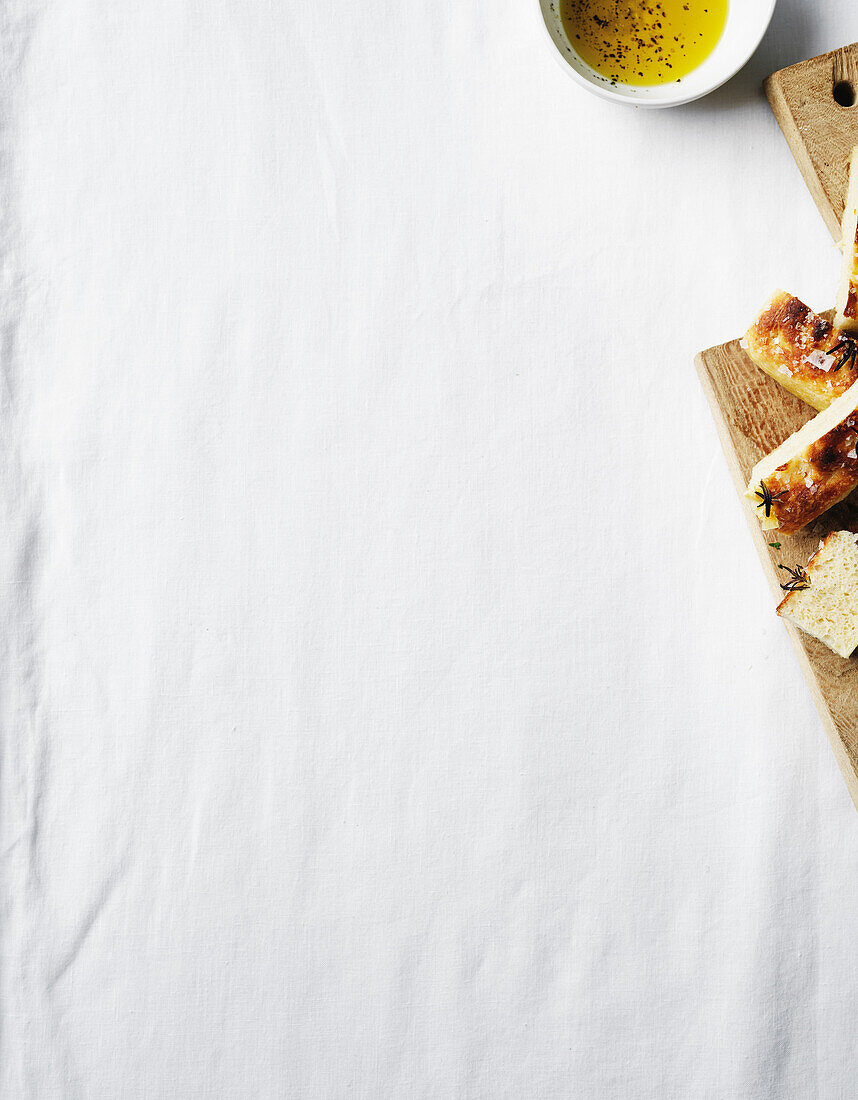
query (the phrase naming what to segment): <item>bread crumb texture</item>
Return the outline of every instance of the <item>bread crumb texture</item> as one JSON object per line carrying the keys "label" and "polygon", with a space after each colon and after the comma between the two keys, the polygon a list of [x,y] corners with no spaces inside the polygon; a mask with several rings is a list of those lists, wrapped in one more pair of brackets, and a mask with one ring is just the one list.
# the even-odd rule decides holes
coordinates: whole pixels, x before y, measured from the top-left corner
{"label": "bread crumb texture", "polygon": [[789,593],[777,609],[779,614],[821,641],[841,657],[848,658],[858,646],[858,540],[855,534],[847,531],[837,531],[828,535],[806,566],[811,587]]}

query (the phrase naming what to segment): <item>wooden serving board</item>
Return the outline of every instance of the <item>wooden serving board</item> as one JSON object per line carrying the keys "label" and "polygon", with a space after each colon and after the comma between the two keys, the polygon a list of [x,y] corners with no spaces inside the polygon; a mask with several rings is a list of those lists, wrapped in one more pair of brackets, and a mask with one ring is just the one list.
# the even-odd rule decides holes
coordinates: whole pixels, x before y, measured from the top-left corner
{"label": "wooden serving board", "polygon": [[[699,352],[695,361],[736,487],[740,494],[754,541],[776,603],[784,596],[779,584],[788,577],[777,565],[805,565],[822,537],[832,530],[848,528],[858,531],[858,508],[850,499],[825,514],[805,535],[785,536],[776,531],[763,531],[753,505],[743,497],[754,464],[813,416],[815,411],[782,388],[755,366],[736,340]],[[843,660],[818,641],[783,620],[791,639],[852,798],[858,809],[858,659]],[[780,548],[770,545],[779,542]]]}
{"label": "wooden serving board", "polygon": [[[758,369],[735,340],[702,352],[695,358],[698,372],[715,420],[727,461],[745,510],[753,540],[777,604],[783,595],[780,585],[787,575],[778,566],[805,565],[825,534],[832,530],[849,529],[858,532],[858,493],[824,515],[807,533],[789,537],[762,530],[754,505],[743,496],[753,466],[816,413]],[[839,240],[852,148],[858,144],[858,42],[778,71],[764,82],[765,92],[802,175],[834,239]],[[846,661],[783,619],[854,804],[858,807],[858,657]]]}
{"label": "wooden serving board", "polygon": [[771,107],[784,134],[803,177],[833,237],[839,241],[841,221],[848,181],[848,165],[852,148],[858,144],[858,42],[776,72],[763,83]]}

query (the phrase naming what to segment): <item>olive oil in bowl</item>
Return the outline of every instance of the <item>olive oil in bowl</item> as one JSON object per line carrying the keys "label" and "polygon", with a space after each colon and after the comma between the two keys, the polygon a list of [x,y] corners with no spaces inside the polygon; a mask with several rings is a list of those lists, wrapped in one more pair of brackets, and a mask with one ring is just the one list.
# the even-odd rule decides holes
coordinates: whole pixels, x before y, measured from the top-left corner
{"label": "olive oil in bowl", "polygon": [[583,60],[610,83],[643,86],[663,85],[678,81],[700,65],[713,50],[725,27],[729,0],[559,0],[559,13],[569,42]]}

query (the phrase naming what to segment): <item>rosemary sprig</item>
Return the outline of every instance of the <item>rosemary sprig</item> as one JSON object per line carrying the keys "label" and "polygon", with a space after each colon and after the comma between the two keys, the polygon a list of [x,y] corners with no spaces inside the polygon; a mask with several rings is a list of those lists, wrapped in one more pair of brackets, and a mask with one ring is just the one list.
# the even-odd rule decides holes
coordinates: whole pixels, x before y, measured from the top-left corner
{"label": "rosemary sprig", "polygon": [[847,365],[851,370],[856,364],[856,358],[858,358],[858,344],[853,340],[845,336],[840,339],[836,345],[829,350],[827,354],[835,357],[835,365],[831,370],[836,371]]}
{"label": "rosemary sprig", "polygon": [[800,591],[805,590],[811,586],[810,579],[806,571],[801,565],[797,565],[794,569],[782,564],[777,567],[785,571],[789,574],[789,579],[780,585],[781,589],[788,592]]}
{"label": "rosemary sprig", "polygon": [[755,495],[760,498],[760,502],[756,507],[763,508],[766,519],[770,517],[773,504],[786,494],[786,490],[782,490],[776,494],[772,494],[770,490],[762,479],[760,482],[760,489],[755,491]]}

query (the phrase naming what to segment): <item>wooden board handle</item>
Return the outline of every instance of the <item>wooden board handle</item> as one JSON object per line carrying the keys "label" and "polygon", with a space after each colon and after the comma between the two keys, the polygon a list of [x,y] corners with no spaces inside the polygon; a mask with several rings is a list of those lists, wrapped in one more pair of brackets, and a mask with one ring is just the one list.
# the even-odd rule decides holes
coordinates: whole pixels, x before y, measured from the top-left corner
{"label": "wooden board handle", "polygon": [[858,144],[858,42],[778,71],[763,82],[766,95],[806,183],[833,237],[839,242],[841,221],[848,181],[848,164],[853,147]]}

